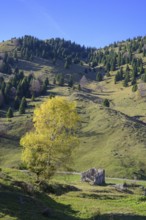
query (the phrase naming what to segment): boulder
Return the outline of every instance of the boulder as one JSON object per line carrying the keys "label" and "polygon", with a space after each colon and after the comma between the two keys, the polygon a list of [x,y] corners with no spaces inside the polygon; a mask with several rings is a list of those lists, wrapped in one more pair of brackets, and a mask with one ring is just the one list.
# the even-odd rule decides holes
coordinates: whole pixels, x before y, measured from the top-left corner
{"label": "boulder", "polygon": [[94,185],[101,185],[105,184],[105,171],[104,169],[100,169],[96,170],[96,168],[92,168],[86,171],[81,173],[81,180],[85,182],[93,182]]}
{"label": "boulder", "polygon": [[94,185],[101,185],[105,184],[105,170],[103,169],[98,169],[94,177]]}

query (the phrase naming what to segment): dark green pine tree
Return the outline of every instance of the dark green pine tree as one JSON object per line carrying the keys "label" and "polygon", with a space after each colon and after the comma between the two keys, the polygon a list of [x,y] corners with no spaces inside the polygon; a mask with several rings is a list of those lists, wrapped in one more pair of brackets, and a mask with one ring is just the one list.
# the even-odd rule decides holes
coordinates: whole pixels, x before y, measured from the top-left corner
{"label": "dark green pine tree", "polygon": [[81,91],[81,85],[79,83],[78,88],[78,90]]}
{"label": "dark green pine tree", "polygon": [[62,74],[58,74],[56,79],[57,79],[58,84],[59,86],[63,86],[64,84],[64,75]]}
{"label": "dark green pine tree", "polygon": [[6,114],[7,119],[8,118],[12,118],[13,116],[13,111],[11,107],[10,106]]}
{"label": "dark green pine tree", "polygon": [[106,76],[109,77],[111,76],[109,71],[108,73],[107,71]]}
{"label": "dark green pine tree", "polygon": [[36,95],[32,94],[31,101],[35,101],[35,96]]}
{"label": "dark green pine tree", "polygon": [[25,109],[27,106],[27,102],[25,97],[24,98],[23,96],[22,101],[24,104]]}
{"label": "dark green pine tree", "polygon": [[123,85],[124,87],[128,87],[128,78],[126,77],[123,82]]}
{"label": "dark green pine tree", "polygon": [[18,97],[22,98],[23,94],[21,83],[20,82],[17,86],[16,93]]}
{"label": "dark green pine tree", "polygon": [[136,77],[132,77],[131,81],[131,85],[135,85],[136,83]]}
{"label": "dark green pine tree", "polygon": [[98,72],[100,73],[97,73],[96,78],[97,81],[99,82],[103,80],[103,76],[102,73]]}
{"label": "dark green pine tree", "polygon": [[15,110],[19,109],[20,101],[19,97],[17,95],[14,100],[14,108]]}
{"label": "dark green pine tree", "polygon": [[136,92],[138,88],[137,84],[134,84],[132,87],[132,92]]}
{"label": "dark green pine tree", "polygon": [[118,80],[118,75],[116,74],[114,78],[114,84],[116,84]]}
{"label": "dark green pine tree", "polygon": [[146,49],[144,49],[143,52],[143,57],[145,57],[146,55]]}
{"label": "dark green pine tree", "polygon": [[10,95],[11,97],[10,93],[11,95],[11,84],[10,83],[6,83],[5,90],[4,91],[4,95],[6,104],[8,104],[10,100]]}
{"label": "dark green pine tree", "polygon": [[19,113],[21,114],[25,114],[26,102],[25,97],[23,97],[20,104],[19,109]]}
{"label": "dark green pine tree", "polygon": [[133,67],[133,69],[132,73],[133,77],[137,77],[138,73],[138,69],[136,63]]}
{"label": "dark green pine tree", "polygon": [[53,82],[53,84],[56,85],[56,79],[54,77]]}
{"label": "dark green pine tree", "polygon": [[144,72],[143,64],[141,64],[139,70],[140,70],[140,74],[141,76]]}
{"label": "dark green pine tree", "polygon": [[44,82],[47,87],[49,84],[49,80],[47,76]]}
{"label": "dark green pine tree", "polygon": [[44,95],[46,94],[47,88],[45,81],[42,86],[42,89],[41,94]]}
{"label": "dark green pine tree", "polygon": [[111,66],[109,62],[107,62],[106,67],[106,71],[109,72],[111,68]]}
{"label": "dark green pine tree", "polygon": [[73,87],[73,83],[74,84],[72,75],[71,74],[68,84],[69,87]]}
{"label": "dark green pine tree", "polygon": [[145,83],[146,81],[146,73],[144,73],[141,77],[141,81],[142,79]]}
{"label": "dark green pine tree", "polygon": [[122,62],[121,61],[122,57],[121,59],[121,53],[118,53],[117,63],[120,68]]}
{"label": "dark green pine tree", "polygon": [[108,99],[104,99],[103,104],[103,106],[108,107],[110,107],[110,103]]}
{"label": "dark green pine tree", "polygon": [[128,63],[126,67],[126,72],[129,72],[130,70]]}
{"label": "dark green pine tree", "polygon": [[110,71],[111,69],[111,71],[115,71],[116,69],[116,60],[112,60],[111,65]]}
{"label": "dark green pine tree", "polygon": [[66,59],[64,66],[65,69],[68,69],[69,68],[69,64],[67,60]]}

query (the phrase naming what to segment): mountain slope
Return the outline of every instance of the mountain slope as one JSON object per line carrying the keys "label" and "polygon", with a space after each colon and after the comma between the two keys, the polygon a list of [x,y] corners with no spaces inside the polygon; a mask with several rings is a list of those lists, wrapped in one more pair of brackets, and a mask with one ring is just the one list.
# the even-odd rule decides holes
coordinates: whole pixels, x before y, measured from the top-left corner
{"label": "mountain slope", "polygon": [[[33,59],[27,58],[25,53],[31,54],[32,49],[21,43],[21,46],[16,44],[12,41],[5,42],[0,44],[0,53],[8,52],[13,54],[13,51],[17,50],[17,55],[18,61],[14,60],[14,66],[12,65],[12,72],[17,67],[21,70],[23,70],[25,75],[33,72],[35,78],[42,78],[49,77],[50,84],[47,88],[46,94],[38,97],[33,101],[27,97],[28,105],[25,115],[20,115],[17,110],[14,113],[14,118],[8,120],[4,117],[8,107],[6,104],[0,111],[1,116],[0,121],[0,139],[1,159],[0,164],[4,167],[19,167],[21,160],[21,149],[19,146],[19,140],[22,135],[32,127],[31,119],[34,105],[38,104],[51,94],[65,96],[72,100],[77,100],[78,106],[78,110],[81,116],[82,124],[79,132],[80,146],[76,151],[74,157],[74,163],[71,169],[82,171],[94,166],[98,168],[101,167],[105,168],[107,175],[117,177],[146,178],[146,164],[145,160],[146,154],[145,148],[146,144],[146,139],[145,135],[146,131],[146,116],[145,112],[146,106],[145,97],[141,97],[138,92],[132,92],[131,80],[134,68],[133,64],[133,59],[131,61],[124,59],[126,50],[131,51],[133,57],[138,57],[142,59],[144,71],[145,71],[145,56],[143,56],[145,42],[145,38],[137,39],[119,43],[99,50],[91,49],[87,50],[83,47],[79,47],[80,53],[78,53],[79,62],[73,62],[76,55],[71,53],[72,47],[76,48],[76,45],[69,43],[67,44],[72,46],[62,55],[63,50],[67,49],[64,40],[63,47],[61,45],[54,64],[52,55],[47,55],[43,57],[40,53],[44,53],[42,47],[37,56],[37,49],[33,54]],[[122,57],[120,62],[125,62],[118,65],[116,62],[116,68],[112,70],[107,70],[107,63],[113,64],[113,58],[118,61],[118,51],[121,51]],[[65,75],[65,82],[64,86],[54,85],[52,80],[59,74]],[[129,69],[130,78],[126,87],[123,87],[123,82],[125,79],[127,64],[128,63],[130,70]],[[83,75],[87,77],[87,85],[82,85],[81,92],[77,88]],[[123,68],[123,78],[115,83],[115,77],[120,68]],[[136,84],[141,84],[140,66],[137,67]],[[68,79],[71,74],[74,79],[74,88],[68,87]],[[56,52],[60,41],[58,40],[49,44]],[[110,108],[103,107],[102,101],[106,98],[110,100]],[[68,56],[71,56],[71,62],[68,68],[65,68],[64,65]],[[1,74],[7,82],[15,73],[10,74]],[[104,77],[101,82],[95,81],[96,77],[99,73]],[[40,43],[44,48],[45,42],[41,41]],[[136,62],[140,63],[135,65],[141,65],[141,61],[138,59]],[[141,51],[138,50],[141,44]],[[23,53],[20,55],[21,49]],[[111,73],[108,76],[107,72]]]}

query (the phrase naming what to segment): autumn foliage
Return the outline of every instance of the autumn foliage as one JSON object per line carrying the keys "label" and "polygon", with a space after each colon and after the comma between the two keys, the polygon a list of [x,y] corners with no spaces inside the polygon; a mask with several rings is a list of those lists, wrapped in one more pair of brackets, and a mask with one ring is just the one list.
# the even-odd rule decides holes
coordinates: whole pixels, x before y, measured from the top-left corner
{"label": "autumn foliage", "polygon": [[70,159],[72,153],[74,149],[78,144],[78,140],[76,134],[77,126],[79,121],[79,117],[76,108],[76,102],[70,102],[66,99],[61,97],[55,97],[47,100],[34,110],[33,121],[34,125],[34,129],[26,134],[23,138],[22,136],[20,143],[23,147],[22,159],[29,169],[37,174],[38,177],[48,178],[52,176],[56,170],[61,167],[65,167],[67,163]]}

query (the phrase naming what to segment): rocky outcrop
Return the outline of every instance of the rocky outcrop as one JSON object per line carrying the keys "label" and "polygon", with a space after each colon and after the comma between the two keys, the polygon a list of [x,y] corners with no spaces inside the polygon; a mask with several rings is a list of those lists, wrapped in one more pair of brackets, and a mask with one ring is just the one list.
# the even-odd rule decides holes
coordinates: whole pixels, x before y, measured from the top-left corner
{"label": "rocky outcrop", "polygon": [[100,169],[96,170],[96,168],[92,168],[86,171],[81,173],[81,180],[85,182],[91,182],[95,185],[104,185],[105,183],[105,171],[104,169]]}

